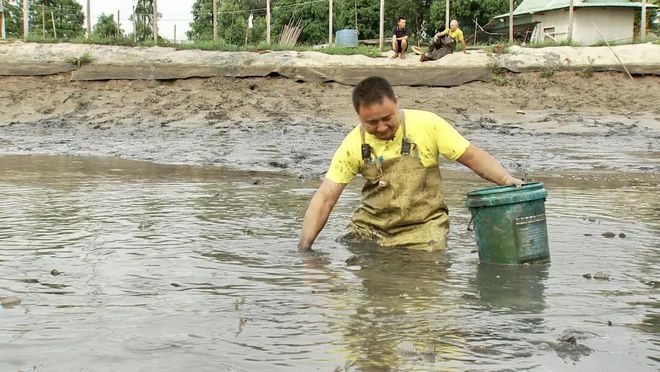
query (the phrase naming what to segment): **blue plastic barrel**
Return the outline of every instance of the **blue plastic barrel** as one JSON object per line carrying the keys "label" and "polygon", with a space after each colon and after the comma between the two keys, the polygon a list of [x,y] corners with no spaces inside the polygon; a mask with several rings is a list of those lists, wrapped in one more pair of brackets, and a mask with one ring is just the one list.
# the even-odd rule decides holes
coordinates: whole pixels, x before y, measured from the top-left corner
{"label": "blue plastic barrel", "polygon": [[358,31],[354,29],[343,29],[336,32],[336,46],[343,47],[358,47]]}

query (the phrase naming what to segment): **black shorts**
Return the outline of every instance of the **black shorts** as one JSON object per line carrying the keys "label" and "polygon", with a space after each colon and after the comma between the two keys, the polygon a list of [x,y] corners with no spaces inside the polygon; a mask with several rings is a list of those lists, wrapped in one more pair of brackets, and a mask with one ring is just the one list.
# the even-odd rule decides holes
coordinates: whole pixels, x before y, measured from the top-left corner
{"label": "black shorts", "polygon": [[406,48],[402,50],[402,41],[404,40],[396,40],[397,45],[396,50],[397,54],[398,53],[406,52],[408,48],[407,42],[406,44]]}

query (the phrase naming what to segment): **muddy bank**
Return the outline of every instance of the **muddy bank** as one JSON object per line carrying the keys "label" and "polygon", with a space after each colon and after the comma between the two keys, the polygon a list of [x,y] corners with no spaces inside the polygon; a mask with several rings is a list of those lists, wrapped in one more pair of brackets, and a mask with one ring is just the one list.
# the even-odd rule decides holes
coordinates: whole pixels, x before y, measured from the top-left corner
{"label": "muddy bank", "polygon": [[[66,154],[111,156],[168,163],[225,165],[250,170],[283,170],[302,177],[317,177],[325,171],[333,152],[344,136],[357,122],[351,103],[351,87],[335,83],[295,83],[285,78],[243,79],[216,78],[167,81],[144,81],[70,82],[68,73],[44,77],[0,77],[0,134],[0,154]],[[619,73],[597,74],[590,78],[574,72],[560,72],[548,79],[530,73],[509,75],[505,86],[477,82],[453,88],[396,87],[403,107],[433,111],[452,122],[466,137],[500,157],[511,170],[528,173],[541,173],[570,169],[642,171],[658,170],[660,127],[660,86],[658,77],[641,77],[632,82]]]}
{"label": "muddy bank", "polygon": [[[383,53],[383,58],[372,58],[360,55],[329,55],[318,52],[229,52],[186,50],[159,47],[145,48],[72,44],[42,44],[16,42],[0,44],[0,75],[11,76],[32,76],[56,74],[71,71],[71,80],[167,80],[192,78],[227,77],[238,78],[280,75],[299,81],[318,82],[338,82],[344,84],[356,84],[361,78],[371,75],[387,75],[394,85],[455,87],[474,81],[491,81],[493,66],[515,72],[550,70],[624,71],[622,67],[610,49],[603,47],[560,47],[536,49],[513,46],[504,54],[494,54],[481,50],[473,50],[468,54],[456,53],[437,61],[422,63],[412,54],[407,60],[393,61],[387,57],[392,53]],[[648,44],[614,46],[615,51],[633,74],[651,74],[660,75],[660,45]],[[93,63],[74,67],[64,62],[68,59],[79,57],[87,53],[93,58]]]}

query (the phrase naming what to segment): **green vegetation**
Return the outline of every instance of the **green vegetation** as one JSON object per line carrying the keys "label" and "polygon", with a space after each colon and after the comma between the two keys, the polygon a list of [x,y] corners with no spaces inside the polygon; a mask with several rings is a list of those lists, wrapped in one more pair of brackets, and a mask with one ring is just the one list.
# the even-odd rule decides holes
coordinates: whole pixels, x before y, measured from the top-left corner
{"label": "green vegetation", "polygon": [[85,53],[79,57],[73,57],[71,56],[65,57],[65,62],[68,63],[75,65],[78,67],[91,63],[93,61],[93,57],[87,52]]}
{"label": "green vegetation", "polygon": [[493,83],[498,86],[504,86],[508,84],[508,81],[504,75],[493,75],[492,78]]}
{"label": "green vegetation", "polygon": [[589,57],[588,59],[589,63],[581,70],[581,75],[586,78],[589,78],[593,76],[594,69],[593,68],[593,64],[595,60],[593,58]]}
{"label": "green vegetation", "polygon": [[118,38],[122,36],[123,32],[117,23],[114,19],[114,15],[101,14],[98,18],[93,30],[92,34],[95,38],[102,39]]}

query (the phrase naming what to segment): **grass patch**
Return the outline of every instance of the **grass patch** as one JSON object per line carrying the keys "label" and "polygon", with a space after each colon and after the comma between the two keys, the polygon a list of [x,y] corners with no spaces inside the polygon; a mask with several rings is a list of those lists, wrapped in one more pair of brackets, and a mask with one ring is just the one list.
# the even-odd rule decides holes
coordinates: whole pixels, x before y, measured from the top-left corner
{"label": "grass patch", "polygon": [[493,75],[492,77],[492,81],[495,85],[499,86],[503,86],[508,85],[508,80],[507,80],[505,75]]}
{"label": "grass patch", "polygon": [[90,53],[87,52],[78,57],[69,56],[65,57],[64,61],[67,63],[75,65],[79,67],[90,63],[94,60]]}
{"label": "grass patch", "polygon": [[529,43],[525,45],[525,47],[534,48],[556,47],[561,46],[571,46],[575,47],[582,46],[582,45],[574,41],[562,40],[563,41],[544,40],[544,41]]}
{"label": "grass patch", "polygon": [[581,75],[586,78],[591,78],[593,75],[594,70],[593,68],[593,64],[595,60],[593,58],[589,57],[588,59],[589,63],[580,71]]}

